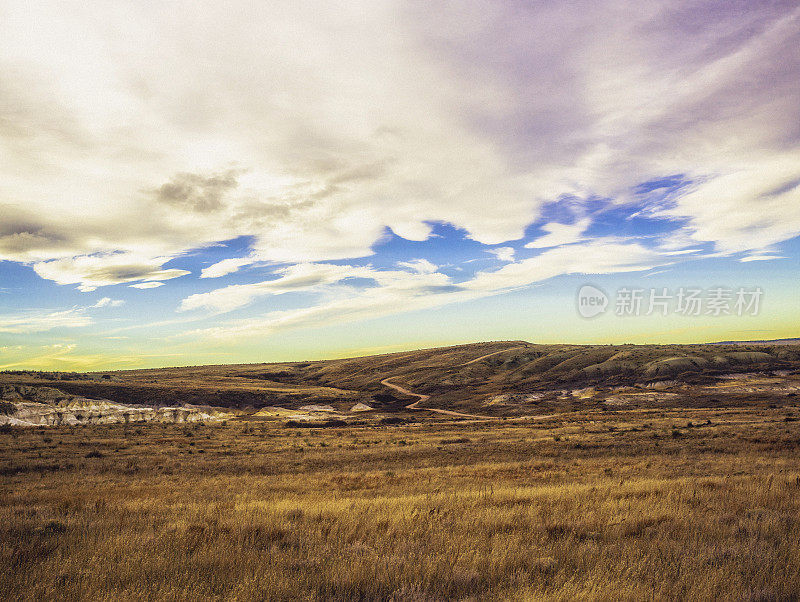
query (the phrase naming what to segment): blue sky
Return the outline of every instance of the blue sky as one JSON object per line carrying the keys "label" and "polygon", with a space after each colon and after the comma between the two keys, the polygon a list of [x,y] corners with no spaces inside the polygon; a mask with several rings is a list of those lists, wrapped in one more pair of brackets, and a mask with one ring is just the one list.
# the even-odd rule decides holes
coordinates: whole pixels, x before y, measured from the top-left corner
{"label": "blue sky", "polygon": [[[796,303],[800,224],[800,11],[794,2],[619,2],[568,3],[466,2],[455,5],[403,2],[185,4],[0,3],[0,321],[0,368],[94,369],[331,357],[479,340],[522,339],[539,342],[690,342],[799,336]],[[762,290],[762,302],[754,315],[614,315],[618,289],[677,290],[688,287]],[[607,292],[610,310],[589,320],[576,312],[576,291],[588,282]]]}

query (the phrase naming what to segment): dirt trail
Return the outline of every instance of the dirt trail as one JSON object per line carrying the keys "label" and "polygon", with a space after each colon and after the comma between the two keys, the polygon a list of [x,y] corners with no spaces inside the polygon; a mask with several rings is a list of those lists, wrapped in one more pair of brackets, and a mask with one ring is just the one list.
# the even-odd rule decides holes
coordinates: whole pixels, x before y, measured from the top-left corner
{"label": "dirt trail", "polygon": [[468,361],[461,364],[460,366],[464,366],[476,363],[493,356],[510,351],[518,349],[522,349],[525,347],[519,346],[517,347],[513,347],[490,353]]}
{"label": "dirt trail", "polygon": [[416,401],[406,406],[406,409],[415,410],[424,410],[444,415],[460,417],[497,420],[497,417],[482,415],[463,413],[454,411],[431,408],[422,408],[418,405],[426,401],[431,397],[428,395],[415,393],[401,386],[390,382],[392,377],[382,379],[381,384],[397,391],[400,393],[418,398]]}

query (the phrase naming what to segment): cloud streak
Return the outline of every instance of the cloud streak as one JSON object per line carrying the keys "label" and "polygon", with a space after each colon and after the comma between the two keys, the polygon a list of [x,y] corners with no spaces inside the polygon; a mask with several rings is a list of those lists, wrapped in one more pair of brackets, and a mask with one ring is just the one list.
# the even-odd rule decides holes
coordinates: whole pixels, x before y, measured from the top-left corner
{"label": "cloud streak", "polygon": [[21,334],[42,332],[60,328],[81,328],[93,324],[92,318],[84,314],[82,309],[70,309],[66,310],[48,312],[32,311],[25,312],[20,315],[12,315],[0,316],[0,333]]}
{"label": "cloud streak", "polygon": [[[478,299],[520,288],[563,274],[598,274],[642,271],[671,263],[671,259],[638,243],[606,239],[597,239],[583,243],[547,250],[534,257],[508,264],[495,270],[478,272],[472,279],[456,283],[428,261],[405,262],[410,271],[378,269],[371,267],[323,264],[303,264],[280,270],[276,279],[248,285],[230,286],[186,298],[181,305],[182,310],[204,309],[219,314],[241,308],[259,299],[292,292],[314,292],[322,298],[312,305],[290,310],[274,311],[244,319],[234,319],[211,328],[193,330],[190,334],[207,338],[237,338],[268,335],[284,330],[368,319],[403,312],[439,307],[454,303]],[[348,285],[346,281],[353,278],[366,279],[372,284]]]}
{"label": "cloud streak", "polygon": [[160,285],[161,281],[168,280],[189,274],[188,270],[172,269],[162,269],[163,264],[172,259],[168,257],[152,258],[142,257],[126,253],[118,253],[109,255],[87,255],[36,263],[33,267],[39,276],[54,281],[59,284],[78,284],[81,291],[90,292],[99,287],[139,281],[146,281],[133,286],[139,288],[152,288]]}

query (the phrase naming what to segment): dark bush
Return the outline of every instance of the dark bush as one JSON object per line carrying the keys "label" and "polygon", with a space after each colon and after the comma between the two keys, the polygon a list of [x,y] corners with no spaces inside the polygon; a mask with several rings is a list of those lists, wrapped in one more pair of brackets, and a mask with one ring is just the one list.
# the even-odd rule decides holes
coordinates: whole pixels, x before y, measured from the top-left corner
{"label": "dark bush", "polygon": [[288,428],[325,428],[342,427],[347,426],[347,422],[340,419],[330,419],[322,421],[303,421],[289,420],[283,425]]}
{"label": "dark bush", "polygon": [[384,417],[379,420],[380,424],[387,425],[395,425],[404,424],[408,422],[407,420],[400,417],[392,416],[387,416],[389,417]]}

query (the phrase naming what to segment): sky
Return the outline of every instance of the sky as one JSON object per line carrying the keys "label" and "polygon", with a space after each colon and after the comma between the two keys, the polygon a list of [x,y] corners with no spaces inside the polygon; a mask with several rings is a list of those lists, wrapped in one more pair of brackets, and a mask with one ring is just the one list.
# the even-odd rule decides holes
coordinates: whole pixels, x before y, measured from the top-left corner
{"label": "sky", "polygon": [[[90,370],[331,358],[477,341],[522,339],[537,343],[680,343],[800,337],[797,278],[800,256],[800,8],[796,1],[420,1],[96,2],[0,1],[0,369]],[[599,314],[586,317],[585,291],[604,301]]]}

